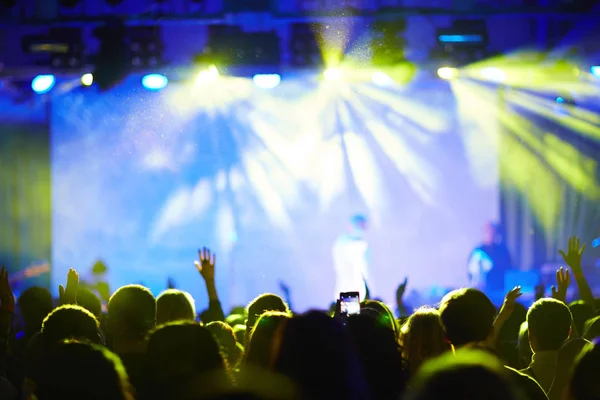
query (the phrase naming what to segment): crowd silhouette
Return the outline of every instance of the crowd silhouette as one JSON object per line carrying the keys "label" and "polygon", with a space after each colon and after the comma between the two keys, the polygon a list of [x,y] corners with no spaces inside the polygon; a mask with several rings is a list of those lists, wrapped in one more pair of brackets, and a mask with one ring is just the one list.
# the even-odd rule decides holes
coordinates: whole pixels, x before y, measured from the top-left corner
{"label": "crowd silhouette", "polygon": [[[509,290],[499,311],[482,290],[466,287],[448,293],[438,305],[409,310],[402,300],[408,281],[399,284],[395,312],[378,300],[364,299],[359,315],[342,316],[339,305],[328,310],[295,314],[286,300],[274,294],[260,294],[244,308],[238,306],[225,316],[214,282],[218,269],[214,254],[201,248],[196,266],[207,288],[209,307],[197,314],[190,294],[171,287],[156,297],[142,285],[127,285],[116,290],[104,305],[103,296],[81,285],[77,271],[70,269],[65,286],[59,286],[59,298],[54,300],[47,288],[29,287],[15,299],[6,267],[0,271],[0,399],[123,400],[278,399],[359,399],[482,399],[581,400],[600,399],[600,322],[594,297],[582,269],[581,258],[586,246],[575,236],[561,253],[566,266],[558,270],[549,298],[539,289],[536,300],[527,308],[520,303],[521,287]],[[567,304],[567,291],[573,279],[580,298]]]}

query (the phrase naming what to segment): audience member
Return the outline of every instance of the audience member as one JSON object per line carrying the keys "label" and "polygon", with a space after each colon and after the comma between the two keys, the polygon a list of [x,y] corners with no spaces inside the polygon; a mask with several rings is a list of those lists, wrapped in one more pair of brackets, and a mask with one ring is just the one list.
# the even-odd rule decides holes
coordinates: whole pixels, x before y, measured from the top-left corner
{"label": "audience member", "polygon": [[175,289],[167,289],[158,296],[156,300],[156,322],[158,326],[166,323],[180,321],[194,321],[196,314],[194,303],[194,300],[189,293]]}
{"label": "audience member", "polygon": [[374,318],[369,315],[362,314],[350,316],[347,322],[347,327],[357,352],[364,376],[368,385],[371,399],[378,399],[382,400],[389,399],[398,399],[405,387],[408,375],[404,368],[402,356],[395,333],[391,328],[388,321],[384,321],[380,318]]}
{"label": "audience member", "polygon": [[92,290],[85,288],[79,287],[77,294],[77,304],[88,310],[90,312],[100,321],[102,318],[102,303],[100,299]]}
{"label": "audience member", "polygon": [[280,327],[274,338],[275,354],[274,366],[276,371],[290,378],[298,387],[302,398],[315,400],[344,399],[348,400],[369,398],[367,385],[363,377],[358,359],[347,332],[338,321],[320,312],[310,312],[303,315],[293,317]]}
{"label": "audience member", "polygon": [[267,293],[257,296],[254,300],[250,302],[247,308],[246,332],[251,332],[259,317],[264,313],[268,311],[276,311],[291,314],[288,306],[282,298],[274,294]]}
{"label": "audience member", "polygon": [[[460,289],[451,292],[442,299],[440,306],[441,319],[445,329],[446,337],[455,348],[473,344],[484,347],[493,347],[494,329],[493,325],[496,313],[496,309],[488,297],[482,292],[476,289]],[[511,381],[523,392],[525,397],[531,400],[545,400],[548,396],[534,379],[505,365]]]}
{"label": "audience member", "polygon": [[243,353],[243,348],[237,341],[233,329],[226,323],[219,321],[215,321],[206,325],[206,327],[214,336],[219,344],[229,366],[233,368],[237,366]]}
{"label": "audience member", "polygon": [[425,363],[411,384],[411,388],[406,398],[410,400],[466,399],[473,400],[516,400],[520,398],[516,389],[512,386],[511,381],[498,359],[486,352],[469,349],[461,349],[454,354],[448,353],[438,358],[432,359]]}
{"label": "audience member", "polygon": [[562,302],[551,298],[546,298],[537,301],[531,306],[527,314],[527,319],[529,335],[529,341],[533,354],[531,363],[528,368],[522,371],[536,380],[547,394],[548,393],[554,380],[554,376],[558,351],[568,339],[571,333],[572,325],[572,316],[568,306]]}
{"label": "audience member", "polygon": [[24,325],[23,331],[17,338],[14,349],[17,355],[22,355],[30,339],[41,330],[42,322],[46,317],[54,308],[52,297],[48,289],[37,287],[30,287],[21,293],[17,302]]}
{"label": "audience member", "polygon": [[580,338],[576,338],[566,342],[558,352],[555,371],[554,378],[550,392],[548,394],[550,400],[562,400],[567,398],[566,394],[575,362],[582,351],[587,345],[592,344],[588,341]]}
{"label": "audience member", "polygon": [[426,361],[436,357],[448,351],[451,347],[445,336],[444,328],[442,324],[439,311],[432,308],[423,307],[415,311],[407,320],[401,329],[401,340],[403,355],[408,367],[410,375],[414,376],[422,364]]}
{"label": "audience member", "polygon": [[227,393],[231,388],[230,377],[226,361],[222,354],[218,343],[209,330],[194,322],[187,322],[181,321],[157,327],[150,335],[148,343],[145,373],[146,379],[143,391],[144,398],[150,400],[154,399],[158,400],[169,399],[176,400],[210,398]]}
{"label": "audience member", "polygon": [[600,369],[600,347],[597,340],[594,343],[587,346],[583,350],[575,365],[569,387],[568,393],[571,400],[596,400],[600,399]]}
{"label": "audience member", "polygon": [[594,310],[590,304],[588,304],[582,300],[578,300],[570,303],[569,306],[573,319],[573,337],[582,337],[584,333],[584,326],[587,320],[588,320],[596,316]]}
{"label": "audience member", "polygon": [[63,305],[53,310],[44,320],[42,324],[42,332],[44,344],[47,348],[67,339],[73,339],[84,340],[99,344],[103,344],[103,340],[99,328],[99,323],[95,316],[83,307],[76,305]]}
{"label": "audience member", "polygon": [[46,354],[41,363],[40,370],[44,371],[35,378],[35,400],[70,400],[93,399],[118,400],[130,400],[134,399],[126,373],[118,357],[105,348],[97,345],[74,341],[68,341],[56,345]]}
{"label": "audience member", "polygon": [[279,312],[267,311],[260,316],[254,327],[248,336],[247,343],[243,357],[243,362],[246,366],[250,365],[254,367],[267,368],[271,365],[273,360],[272,345],[276,332],[280,329],[284,323],[292,317],[286,312]]}
{"label": "audience member", "polygon": [[156,314],[156,300],[148,289],[140,285],[129,285],[119,288],[111,297],[108,304],[107,327],[111,349],[120,357],[135,388],[139,389],[142,382],[142,376],[146,347],[146,338],[151,329],[155,326]]}

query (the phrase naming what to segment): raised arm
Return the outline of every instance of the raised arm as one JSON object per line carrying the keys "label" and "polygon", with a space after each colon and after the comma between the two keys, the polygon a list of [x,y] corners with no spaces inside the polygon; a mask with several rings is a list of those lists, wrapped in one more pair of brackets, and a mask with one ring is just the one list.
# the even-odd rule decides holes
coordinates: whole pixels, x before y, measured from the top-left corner
{"label": "raised arm", "polygon": [[199,261],[195,261],[196,268],[204,280],[206,286],[209,302],[209,307],[204,317],[208,320],[203,321],[205,324],[214,321],[224,321],[225,317],[218,295],[215,282],[215,273],[216,255],[207,248],[206,247],[198,250],[199,257]]}
{"label": "raised arm", "polygon": [[566,253],[560,249],[559,252],[563,258],[566,264],[570,267],[576,282],[581,299],[591,307],[595,313],[596,309],[592,292],[588,283],[583,273],[581,262],[582,256],[585,250],[585,244],[581,244],[580,237],[574,236],[569,239],[567,251]]}

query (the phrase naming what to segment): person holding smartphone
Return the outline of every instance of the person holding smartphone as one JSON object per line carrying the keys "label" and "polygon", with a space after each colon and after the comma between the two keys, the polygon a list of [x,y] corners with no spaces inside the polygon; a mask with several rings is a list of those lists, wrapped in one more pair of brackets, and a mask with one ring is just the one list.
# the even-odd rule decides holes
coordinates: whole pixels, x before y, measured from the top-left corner
{"label": "person holding smartphone", "polygon": [[333,257],[336,279],[335,298],[337,299],[340,293],[345,292],[358,292],[362,301],[367,298],[369,279],[369,246],[365,236],[367,225],[367,220],[365,216],[361,215],[356,215],[351,218],[349,231],[344,233],[338,237],[333,246]]}

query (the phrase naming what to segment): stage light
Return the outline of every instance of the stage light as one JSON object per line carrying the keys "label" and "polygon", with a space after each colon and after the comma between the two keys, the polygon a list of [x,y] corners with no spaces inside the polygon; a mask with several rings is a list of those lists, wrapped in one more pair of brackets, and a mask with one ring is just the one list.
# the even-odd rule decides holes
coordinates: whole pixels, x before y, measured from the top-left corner
{"label": "stage light", "polygon": [[156,91],[160,90],[166,87],[168,83],[168,80],[166,76],[159,74],[147,74],[142,79],[142,84],[147,90]]}
{"label": "stage light", "polygon": [[220,74],[217,68],[213,65],[214,66],[211,66],[207,69],[200,72],[199,73],[196,79],[196,84],[202,84],[214,82],[218,80],[220,76]]}
{"label": "stage light", "polygon": [[34,92],[38,94],[43,94],[48,92],[54,87],[55,83],[55,79],[54,75],[39,75],[32,80],[31,86]]}
{"label": "stage light", "polygon": [[267,89],[271,89],[277,87],[281,83],[281,78],[279,74],[258,74],[253,76],[253,81],[255,85],[261,88]]}
{"label": "stage light", "polygon": [[600,66],[594,66],[590,67],[590,73],[597,77],[600,77]]}
{"label": "stage light", "polygon": [[450,67],[442,67],[437,70],[437,72],[438,76],[442,79],[447,80],[453,79],[457,77],[458,75],[458,69]]}
{"label": "stage light", "polygon": [[81,81],[82,85],[87,86],[91,86],[93,83],[94,79],[93,74],[89,73],[85,73],[81,78]]}
{"label": "stage light", "polygon": [[565,100],[564,98],[559,96],[559,97],[556,98],[556,102],[560,104],[562,104],[566,101]]}
{"label": "stage light", "polygon": [[386,86],[392,84],[393,82],[392,78],[391,78],[386,74],[385,73],[380,71],[377,71],[372,74],[372,82],[377,85],[380,86]]}
{"label": "stage light", "polygon": [[506,75],[504,71],[502,69],[494,67],[487,67],[481,69],[481,76],[485,79],[492,82],[496,82],[498,83],[502,82],[506,79]]}
{"label": "stage light", "polygon": [[326,80],[331,81],[337,81],[341,79],[343,75],[342,71],[336,68],[330,68],[326,70],[325,70],[323,75]]}

